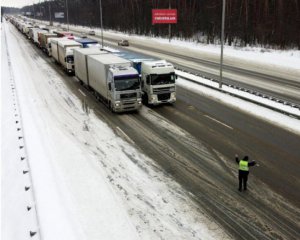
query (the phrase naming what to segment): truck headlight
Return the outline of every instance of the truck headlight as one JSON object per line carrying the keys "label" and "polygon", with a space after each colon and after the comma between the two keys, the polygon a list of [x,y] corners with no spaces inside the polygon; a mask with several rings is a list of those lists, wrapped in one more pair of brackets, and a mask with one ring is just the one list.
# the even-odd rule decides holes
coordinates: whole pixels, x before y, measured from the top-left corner
{"label": "truck headlight", "polygon": [[119,107],[120,106],[120,102],[118,101],[116,101],[115,104],[116,107]]}

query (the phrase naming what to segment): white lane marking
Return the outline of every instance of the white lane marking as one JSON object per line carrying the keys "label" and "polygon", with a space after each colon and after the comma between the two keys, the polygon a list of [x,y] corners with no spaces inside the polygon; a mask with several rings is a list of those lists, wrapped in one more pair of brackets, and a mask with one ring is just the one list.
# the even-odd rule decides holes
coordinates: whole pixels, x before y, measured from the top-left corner
{"label": "white lane marking", "polygon": [[206,117],[224,126],[232,130],[233,130],[233,128],[227,125],[226,124],[219,121],[207,115],[203,115]]}
{"label": "white lane marking", "polygon": [[80,89],[78,89],[79,92],[85,97],[86,97],[85,93]]}
{"label": "white lane marking", "polygon": [[118,132],[120,132],[127,140],[128,141],[133,144],[135,144],[133,140],[121,129],[117,126],[116,128]]}

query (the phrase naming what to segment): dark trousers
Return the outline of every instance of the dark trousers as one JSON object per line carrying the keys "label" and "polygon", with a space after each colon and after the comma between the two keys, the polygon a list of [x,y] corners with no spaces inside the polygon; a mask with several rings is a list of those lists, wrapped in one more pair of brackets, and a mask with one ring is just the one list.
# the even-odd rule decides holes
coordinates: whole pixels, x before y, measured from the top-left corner
{"label": "dark trousers", "polygon": [[247,183],[249,171],[243,171],[239,170],[239,189],[241,192],[242,188],[242,184],[245,191],[246,189],[247,191]]}

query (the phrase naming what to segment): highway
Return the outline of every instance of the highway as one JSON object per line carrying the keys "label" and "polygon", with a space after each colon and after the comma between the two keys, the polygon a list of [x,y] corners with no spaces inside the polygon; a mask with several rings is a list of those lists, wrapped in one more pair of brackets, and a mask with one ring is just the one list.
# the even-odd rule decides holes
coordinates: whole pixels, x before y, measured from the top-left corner
{"label": "highway", "polygon": [[[223,77],[223,83],[239,86],[256,91],[290,102],[300,105],[300,81],[299,77],[300,73],[300,69],[296,71],[283,71],[279,68],[277,69],[260,66],[260,67],[246,63],[234,61],[230,59],[225,59],[223,68],[224,72]],[[165,59],[173,63],[176,67],[205,77],[211,79],[219,80],[219,68],[220,70],[219,59],[215,56],[203,56],[190,50],[185,51],[179,51],[171,46],[169,47],[164,47],[159,44],[154,44],[150,45],[145,43],[141,43],[136,40],[130,40],[130,46],[122,49],[128,51],[145,54],[149,56]],[[115,48],[121,48],[117,46],[118,38],[107,37],[104,33],[105,44]],[[100,37],[94,37],[88,36],[100,41]]]}
{"label": "highway", "polygon": [[[52,59],[47,57],[11,26],[10,30],[18,38],[25,42],[26,46],[34,49],[34,57],[40,57],[49,63],[50,67],[60,73],[62,80],[78,98],[82,99],[84,93],[88,107],[93,110],[100,119],[108,124],[119,135],[159,164],[164,172],[190,192],[190,197],[229,233],[235,239],[300,239],[300,192],[298,191],[300,182],[299,162],[300,156],[300,136],[295,134],[221,103],[178,87],[178,101],[173,105],[165,105],[157,107],[144,107],[139,113],[121,114],[113,114],[73,77],[67,76],[62,70]],[[249,179],[249,191],[240,193],[237,189],[237,166],[234,159],[235,152],[242,156],[247,153],[251,159],[256,159],[259,163],[259,167],[252,167]],[[281,95],[298,101],[297,97],[292,94]],[[282,79],[278,78],[274,80],[280,85]],[[252,74],[247,71],[243,74]],[[185,65],[189,66],[187,60]],[[296,85],[292,89],[300,86]]]}

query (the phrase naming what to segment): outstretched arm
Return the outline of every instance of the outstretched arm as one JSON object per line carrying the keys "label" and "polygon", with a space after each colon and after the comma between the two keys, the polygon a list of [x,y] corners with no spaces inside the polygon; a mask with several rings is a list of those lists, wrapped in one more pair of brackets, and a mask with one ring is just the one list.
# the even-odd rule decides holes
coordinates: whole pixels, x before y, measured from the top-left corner
{"label": "outstretched arm", "polygon": [[235,159],[238,164],[239,164],[239,160],[240,162],[238,155],[239,154],[235,154]]}
{"label": "outstretched arm", "polygon": [[250,162],[249,161],[248,166],[254,166],[256,163],[256,161],[254,160]]}

